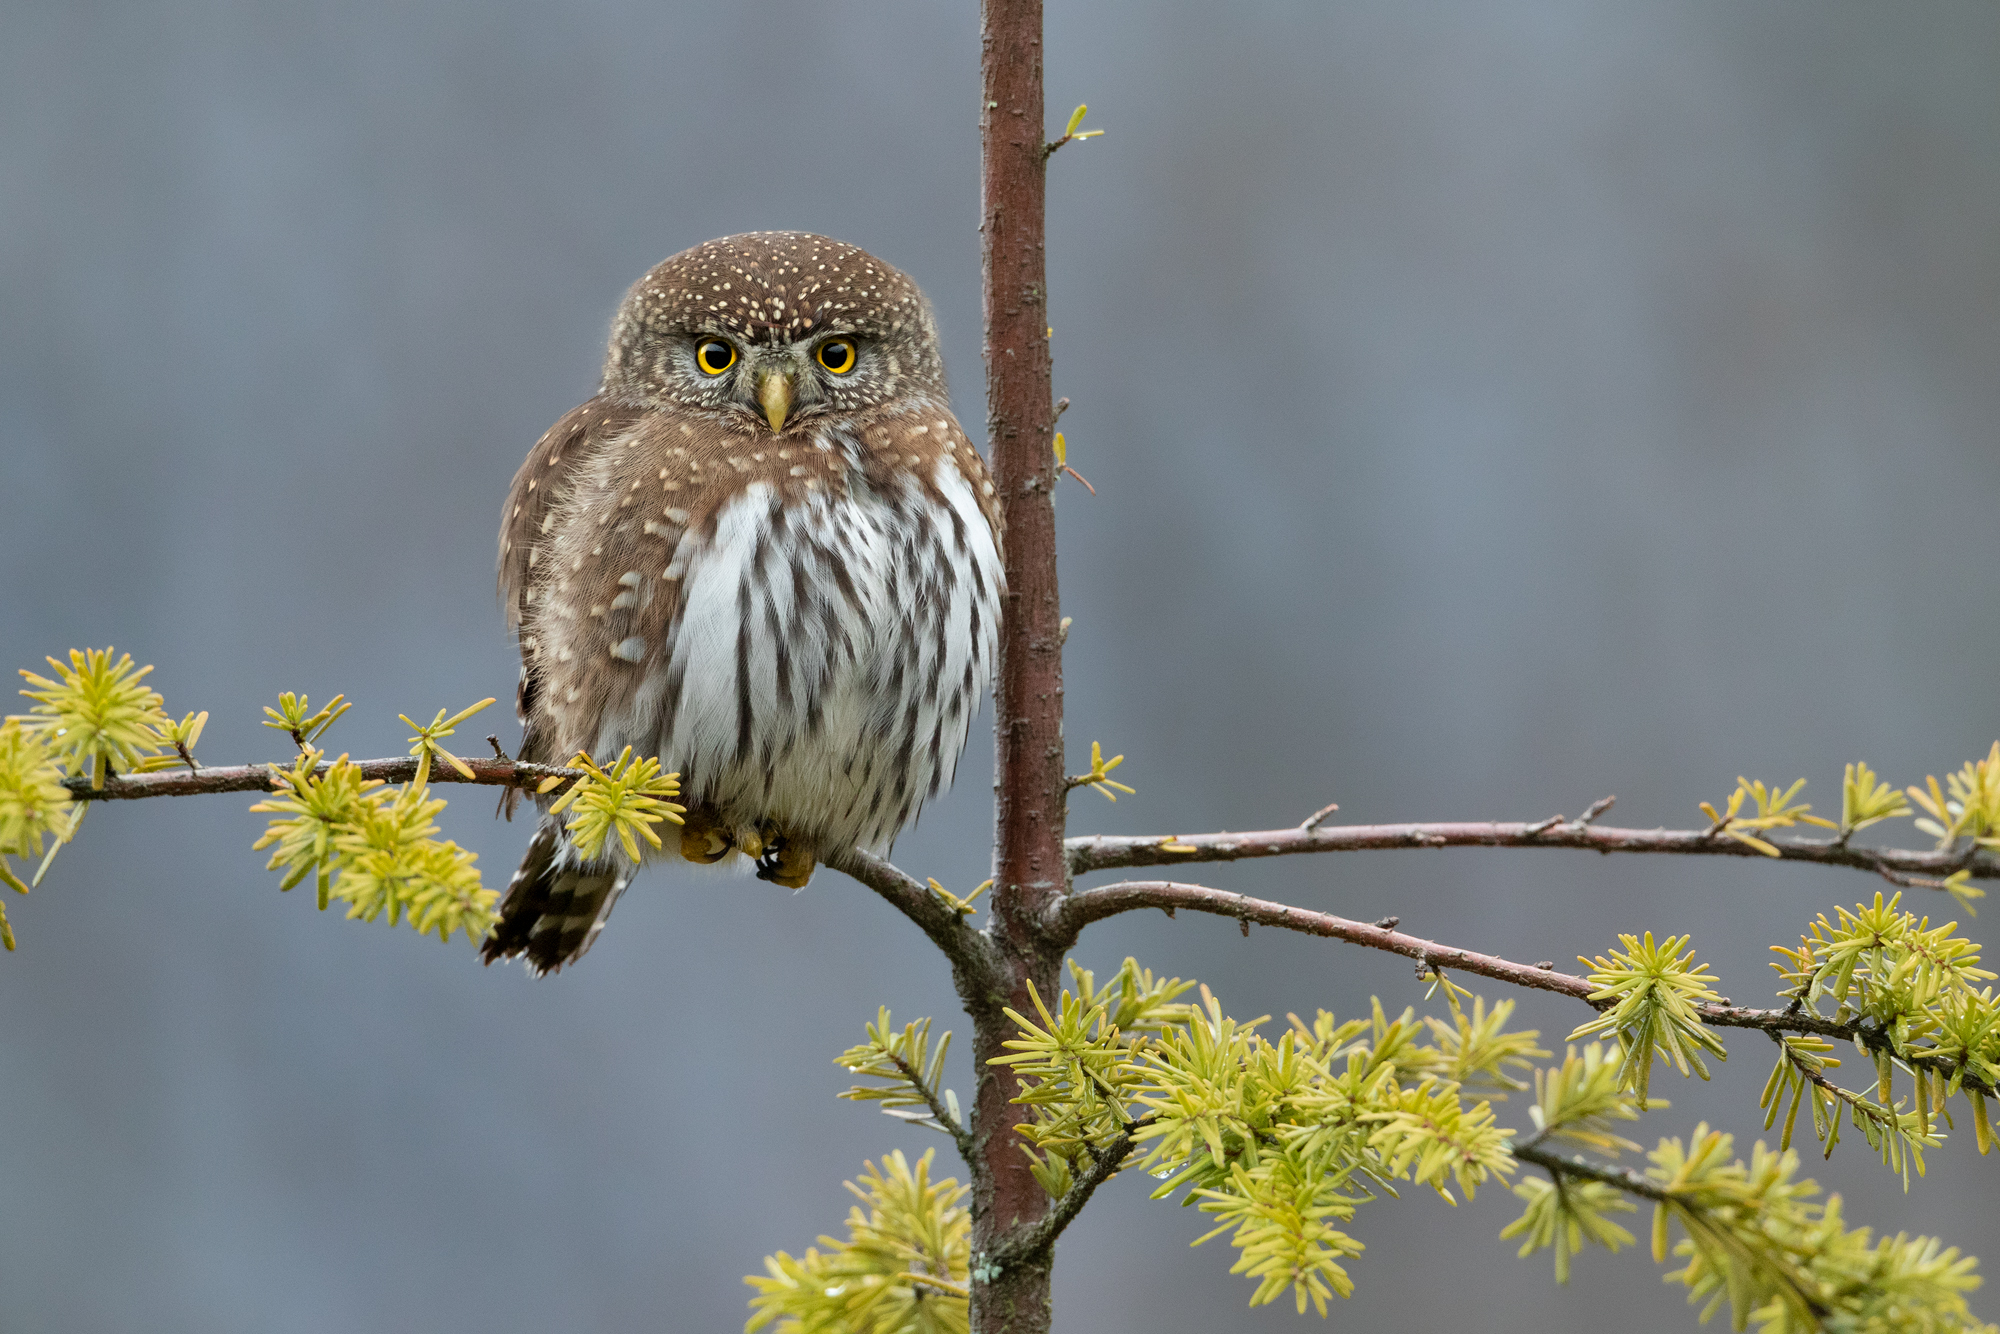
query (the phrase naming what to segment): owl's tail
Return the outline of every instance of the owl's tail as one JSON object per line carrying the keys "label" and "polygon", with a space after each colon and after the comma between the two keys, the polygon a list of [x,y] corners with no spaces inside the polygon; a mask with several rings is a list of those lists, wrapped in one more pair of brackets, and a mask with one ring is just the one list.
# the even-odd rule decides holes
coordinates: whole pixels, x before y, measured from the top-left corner
{"label": "owl's tail", "polygon": [[577,961],[589,949],[637,868],[618,860],[582,861],[555,819],[544,817],[501,902],[499,920],[481,948],[485,963],[523,956],[531,972],[540,977]]}

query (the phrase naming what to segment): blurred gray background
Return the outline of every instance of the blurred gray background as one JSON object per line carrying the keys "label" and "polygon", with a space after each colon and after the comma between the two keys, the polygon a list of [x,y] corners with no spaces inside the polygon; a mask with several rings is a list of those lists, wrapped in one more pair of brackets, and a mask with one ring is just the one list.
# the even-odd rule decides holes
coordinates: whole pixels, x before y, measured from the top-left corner
{"label": "blurred gray background", "polygon": [[[1082,100],[1105,135],[1054,160],[1049,251],[1056,374],[1073,461],[1099,491],[1061,490],[1071,749],[1101,737],[1139,795],[1076,798],[1074,832],[1271,827],[1338,799],[1344,819],[1537,818],[1617,793],[1616,823],[1687,825],[1740,774],[1790,780],[1837,808],[1842,761],[1865,757],[1898,782],[1946,771],[2000,735],[1993,577],[2000,552],[2000,15],[1991,4],[1152,4],[1053,5],[1047,40],[1051,126]],[[511,694],[515,662],[492,591],[493,528],[508,478],[540,431],[593,389],[606,322],[625,285],[669,252],[733,230],[811,228],[861,244],[910,271],[936,300],[962,418],[979,424],[975,7],[951,3],[12,3],[0,12],[0,654],[8,671],[73,646],[115,644],[149,663],[175,712],[208,708],[211,763],[280,756],[258,710],[284,688],[357,702],[332,740],[360,756],[402,748],[396,716]],[[863,1157],[943,1142],[832,1097],[847,1082],[830,1062],[882,1003],[963,1029],[939,959],[873,896],[829,874],[797,896],[744,880],[649,873],[583,966],[550,982],[277,893],[241,797],[101,809],[32,898],[8,902],[22,945],[0,968],[0,1327],[8,1331],[662,1331],[738,1329],[759,1257],[838,1229]],[[1690,931],[1734,998],[1769,998],[1768,953],[1820,911],[1885,887],[1848,871],[1472,851],[1377,854],[1212,869],[1205,879],[1532,960],[1603,950],[1620,930]],[[1608,1301],[1631,1333],[1694,1327],[1643,1249],[1585,1258],[1567,1290],[1494,1237],[1516,1206],[1498,1186],[1455,1211],[1429,1196],[1365,1207],[1345,1326],[1387,1330],[1600,1328]],[[1061,1243],[1057,1327],[1067,1331],[1294,1329],[1289,1306],[1252,1312],[1223,1242],[1188,1251],[1200,1221],[1120,1180]],[[1157,913],[1093,928],[1080,957],[1206,979],[1241,1016],[1420,1000],[1404,960]],[[1859,1219],[1972,1244],[2000,1267],[1999,1167],[1959,1135],[1907,1198],[1856,1139],[1823,1171]],[[990,744],[981,724],[957,786],[896,849],[903,866],[963,891],[986,875]],[[1753,1139],[1768,1048],[1741,1034],[1713,1086],[1673,1080],[1647,1138],[1711,1119]],[[492,820],[491,794],[457,789],[444,823],[502,884],[527,832]],[[1531,995],[1520,1016],[1557,1040],[1584,1012]]]}

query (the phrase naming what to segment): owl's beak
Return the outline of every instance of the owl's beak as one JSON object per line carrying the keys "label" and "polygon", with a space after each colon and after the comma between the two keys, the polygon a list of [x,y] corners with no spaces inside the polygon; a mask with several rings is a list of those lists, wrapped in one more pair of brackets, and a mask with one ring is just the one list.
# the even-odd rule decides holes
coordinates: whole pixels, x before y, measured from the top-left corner
{"label": "owl's beak", "polygon": [[779,371],[765,371],[760,378],[757,389],[758,400],[764,415],[774,432],[781,432],[790,409],[792,397],[792,380],[789,374]]}

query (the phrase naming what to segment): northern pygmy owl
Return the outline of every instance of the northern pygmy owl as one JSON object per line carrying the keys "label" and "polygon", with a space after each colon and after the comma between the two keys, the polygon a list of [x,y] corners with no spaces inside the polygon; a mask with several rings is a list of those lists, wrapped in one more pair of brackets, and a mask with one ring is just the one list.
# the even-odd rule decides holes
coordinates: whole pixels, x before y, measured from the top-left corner
{"label": "northern pygmy owl", "polygon": [[[681,774],[687,820],[669,846],[694,863],[751,859],[759,878],[798,888],[832,849],[884,846],[950,778],[992,671],[1003,590],[1000,514],[986,467],[950,412],[934,320],[925,297],[906,275],[855,247],[814,234],[775,232],[722,237],[665,260],[629,290],[614,320],[599,393],[563,417],[534,447],[512,483],[500,531],[500,589],[520,644],[521,759],[558,765],[581,750],[606,763],[628,746]],[[636,868],[610,843],[602,859],[585,860],[547,811],[506,894],[484,958],[523,957],[538,974],[575,962],[590,946]]]}

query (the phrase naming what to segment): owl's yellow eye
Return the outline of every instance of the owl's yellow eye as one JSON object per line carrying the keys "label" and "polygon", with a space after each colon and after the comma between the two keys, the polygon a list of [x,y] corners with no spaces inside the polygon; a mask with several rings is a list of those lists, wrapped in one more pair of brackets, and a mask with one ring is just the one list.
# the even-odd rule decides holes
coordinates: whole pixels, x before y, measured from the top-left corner
{"label": "owl's yellow eye", "polygon": [[846,374],[854,368],[857,359],[855,345],[847,339],[832,339],[820,345],[817,352],[817,358],[823,367],[834,374]]}
{"label": "owl's yellow eye", "polygon": [[710,376],[720,375],[734,364],[737,355],[733,345],[718,339],[709,339],[699,344],[696,353],[696,360],[703,371]]}

